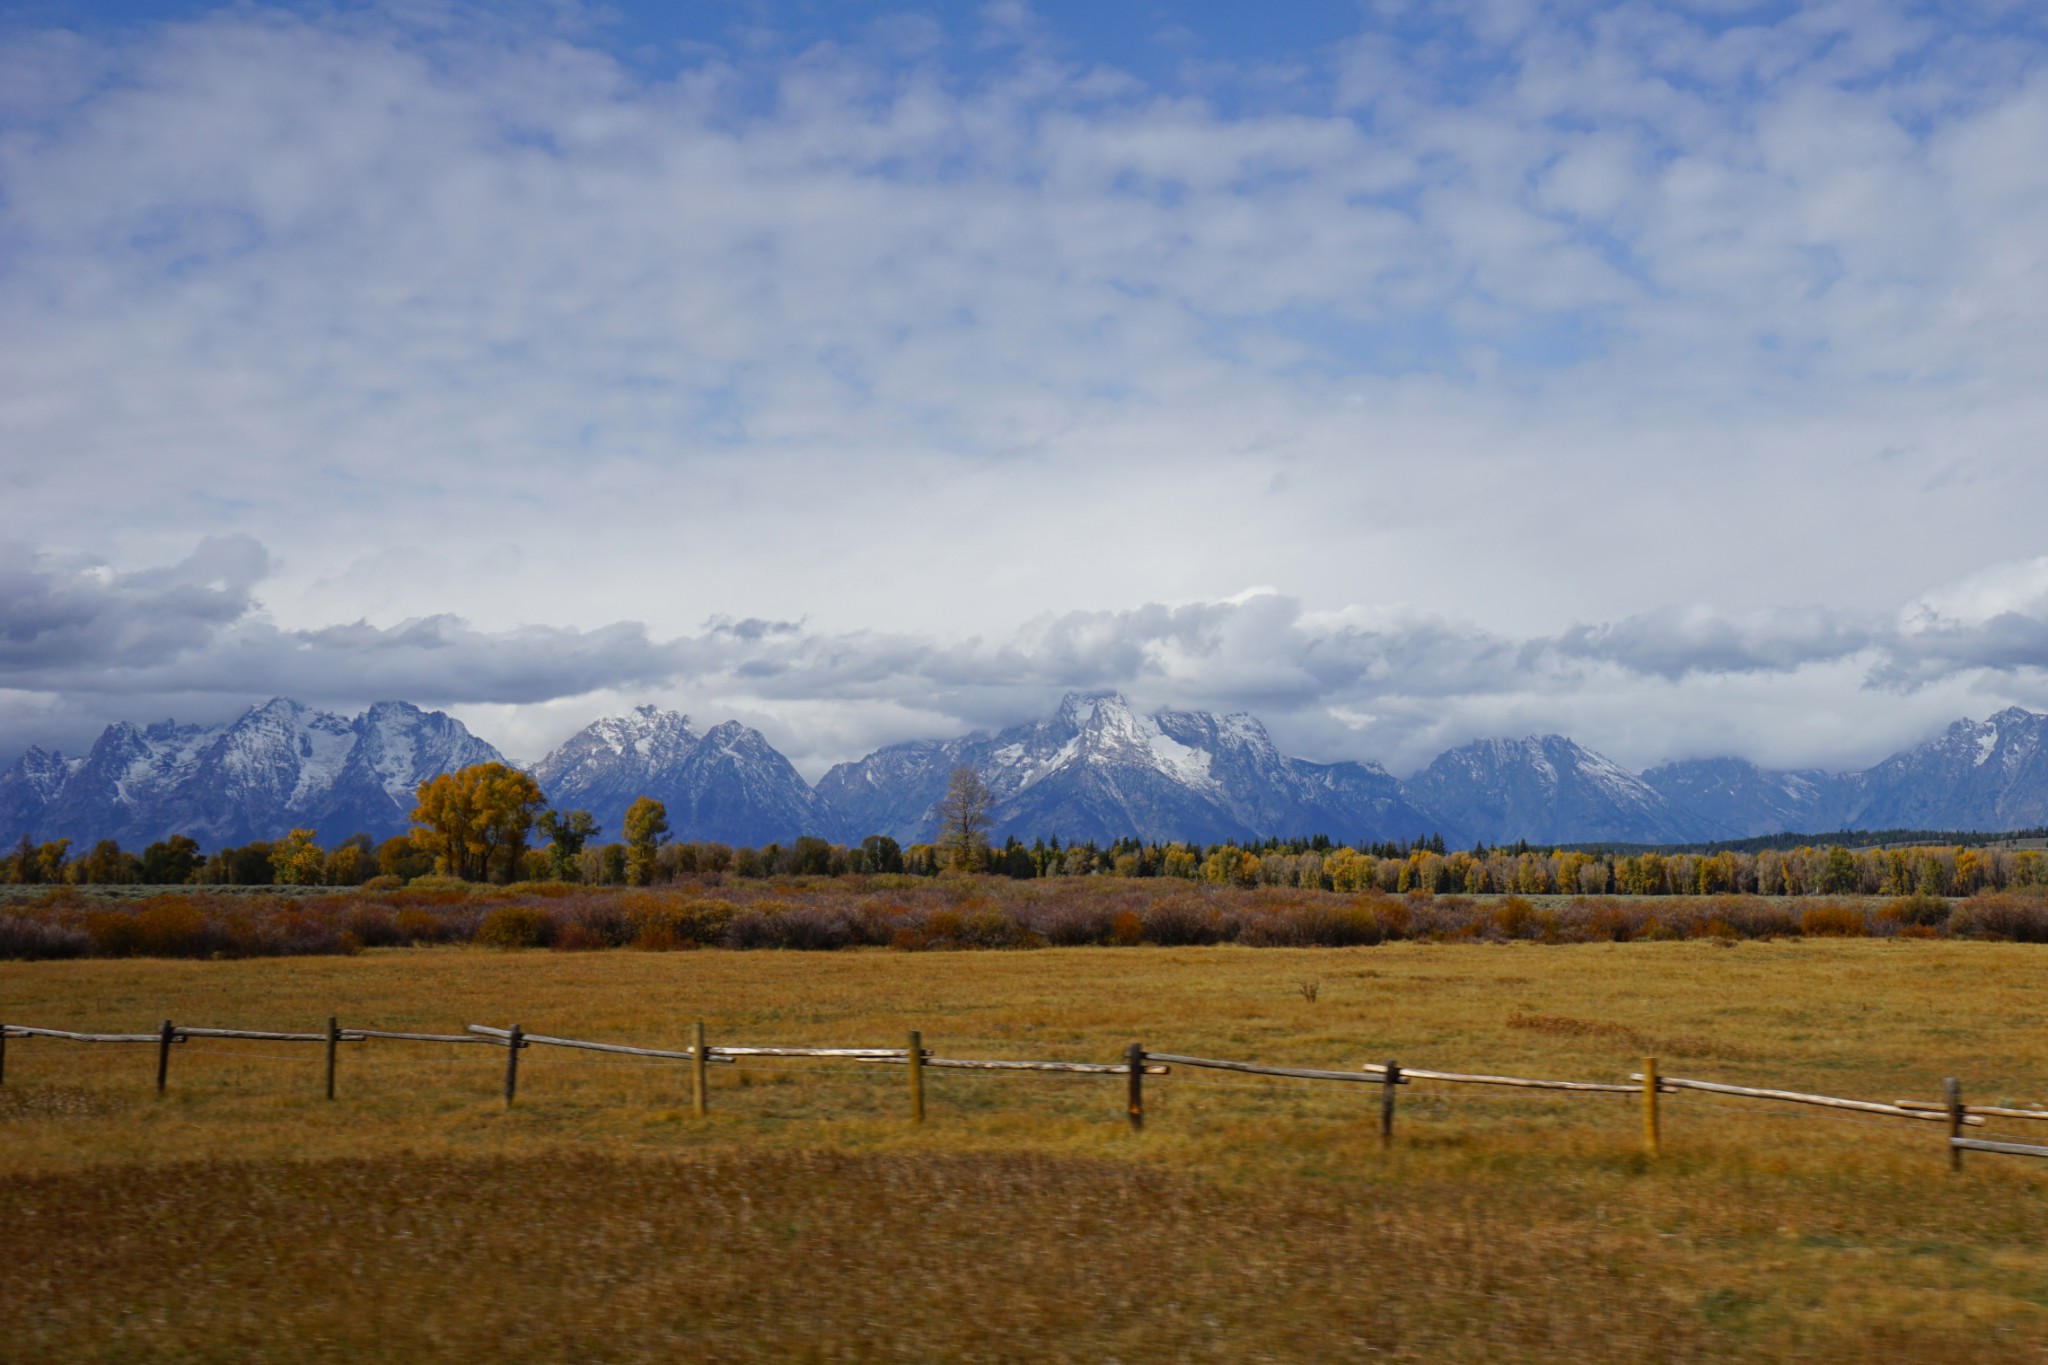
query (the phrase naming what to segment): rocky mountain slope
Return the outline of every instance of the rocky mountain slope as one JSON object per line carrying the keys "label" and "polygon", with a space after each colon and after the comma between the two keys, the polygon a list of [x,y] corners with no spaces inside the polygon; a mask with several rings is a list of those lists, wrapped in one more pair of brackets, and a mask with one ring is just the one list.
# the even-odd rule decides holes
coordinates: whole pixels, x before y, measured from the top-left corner
{"label": "rocky mountain slope", "polygon": [[1429,828],[1427,816],[1407,802],[1392,775],[1369,763],[1313,764],[1281,755],[1254,716],[1166,711],[1142,717],[1114,693],[1069,694],[1051,719],[946,741],[897,744],[827,772],[817,790],[847,833],[884,833],[907,843],[927,839],[937,831],[936,807],[956,766],[972,766],[992,788],[995,835],[1104,841],[1125,835],[1204,842],[1316,831],[1342,838],[1410,837]]}
{"label": "rocky mountain slope", "polygon": [[1742,759],[1722,758],[1676,762],[1651,769],[1642,774],[1642,781],[1676,807],[1701,819],[1703,828],[1723,832],[1692,837],[1735,838],[1789,831],[1824,831],[1840,828],[1854,790],[1854,775],[1832,774],[1818,770],[1770,771]]}
{"label": "rocky mountain slope", "polygon": [[1843,816],[1835,828],[2013,829],[2048,825],[2048,716],[2012,707],[1984,721],[1958,720],[1941,736],[1843,779]]}
{"label": "rocky mountain slope", "polygon": [[331,842],[360,831],[380,838],[404,831],[419,781],[474,763],[503,760],[499,752],[450,717],[401,702],[380,702],[352,720],[279,697],[250,710],[228,726],[206,727],[165,722],[144,728],[124,722],[107,727],[85,758],[73,761],[34,748],[0,777],[0,830],[10,842],[26,833],[39,840],[69,836],[78,847],[106,837],[134,850],[174,833],[188,834],[208,848],[282,836],[294,827],[313,827]]}
{"label": "rocky mountain slope", "polygon": [[1483,740],[1445,752],[1403,786],[1412,801],[1436,815],[1448,838],[1455,830],[1457,843],[1567,840],[1659,843],[1727,836],[1724,828],[1677,806],[1630,771],[1560,735],[1522,738]]}
{"label": "rocky mountain slope", "polygon": [[685,715],[643,705],[625,716],[604,718],[583,729],[535,766],[534,775],[556,808],[589,810],[600,824],[605,839],[619,838],[626,808],[641,795],[663,801],[674,837],[749,845],[833,832],[837,823],[795,769],[758,731],[729,720],[698,736]]}

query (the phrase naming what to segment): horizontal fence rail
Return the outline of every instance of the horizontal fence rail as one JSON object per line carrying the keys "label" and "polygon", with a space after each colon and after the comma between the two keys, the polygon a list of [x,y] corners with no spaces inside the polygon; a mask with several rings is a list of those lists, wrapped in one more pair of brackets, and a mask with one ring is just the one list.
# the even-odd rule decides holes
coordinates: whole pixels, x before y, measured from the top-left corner
{"label": "horizontal fence rail", "polygon": [[1393,1142],[1396,1088],[1422,1082],[1570,1093],[1634,1095],[1642,1100],[1646,1149],[1659,1155],[1659,1097],[1673,1093],[1694,1092],[1949,1125],[1946,1144],[1951,1170],[1959,1170],[1966,1151],[2048,1158],[2048,1146],[1961,1136],[1964,1126],[1979,1127],[1994,1119],[2048,1120],[2048,1109],[1963,1104],[1956,1080],[1945,1081],[1945,1098],[1938,1102],[1905,1099],[1890,1103],[1661,1075],[1650,1057],[1628,1083],[1559,1080],[1408,1068],[1391,1060],[1344,1071],[1151,1051],[1132,1043],[1121,1062],[936,1057],[915,1031],[902,1048],[710,1044],[701,1021],[694,1026],[692,1047],[661,1048],[525,1032],[524,1028],[468,1024],[460,1034],[343,1027],[331,1017],[324,1031],[253,1030],[179,1025],[168,1019],[150,1033],[89,1032],[0,1022],[0,1086],[6,1082],[7,1039],[38,1039],[89,1044],[156,1044],[156,1089],[165,1092],[173,1047],[193,1039],[326,1044],[326,1098],[335,1098],[338,1046],[374,1040],[497,1047],[505,1052],[504,1101],[510,1107],[516,1096],[520,1052],[543,1046],[689,1064],[694,1114],[708,1113],[707,1066],[734,1066],[746,1060],[806,1059],[901,1067],[908,1072],[913,1123],[924,1121],[924,1074],[926,1069],[1125,1077],[1129,1086],[1126,1114],[1133,1131],[1143,1131],[1143,1078],[1172,1075],[1176,1067],[1297,1080],[1370,1085],[1378,1090],[1378,1127],[1382,1145]]}
{"label": "horizontal fence rail", "polygon": [[2035,1145],[1974,1138],[1955,1137],[1950,1139],[1952,1149],[2038,1157],[2048,1157],[2048,1146]]}
{"label": "horizontal fence rail", "polygon": [[[1927,1121],[1947,1122],[1947,1106],[1935,1106],[1935,1113],[1874,1101],[1864,1101],[1791,1091],[1747,1087],[1660,1075],[1657,1079],[1658,1088],[1667,1093],[1684,1090],[1793,1103]],[[1977,1126],[1985,1122],[1982,1118],[1968,1117],[1964,1121]],[[1638,1073],[1631,1077],[1640,1082],[1644,1077]]]}
{"label": "horizontal fence rail", "polygon": [[[2048,1120],[2048,1110],[1993,1106],[1971,1105],[1962,1106],[1965,1114],[1995,1117],[2038,1120]],[[1945,1114],[1947,1105],[1939,1103],[1903,1099],[1893,1102],[1902,1109]]]}
{"label": "horizontal fence rail", "polygon": [[132,1034],[90,1033],[9,1024],[0,1029],[0,1036],[13,1037],[41,1037],[88,1043],[160,1043],[161,1035],[157,1032]]}
{"label": "horizontal fence rail", "polygon": [[442,1034],[364,1029],[349,1031],[363,1038],[453,1044],[502,1045],[500,1039],[468,1034]]}
{"label": "horizontal fence rail", "polygon": [[[689,1061],[695,1058],[694,1052],[640,1047],[519,1032],[516,1037],[521,1046],[550,1046],[669,1060]],[[473,1024],[466,1027],[480,1039],[508,1047],[514,1039],[514,1031]],[[710,1054],[704,1060],[718,1064],[732,1064],[733,1059]]]}
{"label": "horizontal fence rail", "polygon": [[[1573,1092],[1639,1094],[1641,1085],[1522,1078],[1498,1075],[1455,1073],[1408,1068],[1400,1067],[1400,1076],[1406,1080],[1423,1080],[1462,1084],[1473,1084]],[[1376,1074],[1385,1071],[1384,1067],[1368,1064],[1365,1069]]]}
{"label": "horizontal fence rail", "polygon": [[[1114,1064],[1056,1061],[949,1059],[926,1055],[919,1063],[923,1067],[999,1071],[1022,1071],[1075,1074],[1128,1075],[1129,1064]],[[900,1065],[908,1065],[908,1056],[900,1052],[892,1056],[866,1056],[855,1059],[864,1062]],[[1172,1073],[1169,1065],[1148,1062],[1141,1067],[1144,1075],[1164,1075]],[[1147,1058],[1156,1058],[1158,1054],[1148,1054]]]}
{"label": "horizontal fence rail", "polygon": [[[1152,1060],[1194,1068],[1222,1070],[1250,1074],[1290,1078],[1360,1083],[1384,1084],[1384,1068],[1370,1067],[1355,1072],[1274,1066],[1247,1062],[1215,1059],[1147,1051],[1146,1056]],[[1397,1078],[1396,1083],[1406,1083],[1404,1068],[1403,1078]]]}

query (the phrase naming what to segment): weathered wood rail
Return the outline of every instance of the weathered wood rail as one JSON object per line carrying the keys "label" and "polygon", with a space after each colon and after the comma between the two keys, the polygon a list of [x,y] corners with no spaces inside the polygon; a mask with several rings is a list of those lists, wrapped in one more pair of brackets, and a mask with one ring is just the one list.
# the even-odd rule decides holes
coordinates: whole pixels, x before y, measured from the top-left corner
{"label": "weathered wood rail", "polygon": [[[1935,1122],[1947,1122],[1947,1106],[1932,1106],[1933,1112],[1875,1101],[1862,1101],[1801,1092],[1749,1087],[1660,1075],[1655,1081],[1659,1090],[1667,1094],[1687,1090],[1746,1098],[1759,1099]],[[1980,1127],[1985,1120],[1979,1117],[1968,1117],[1964,1121]],[[1644,1079],[1642,1073],[1635,1073],[1631,1078],[1639,1082]]]}
{"label": "weathered wood rail", "polygon": [[708,1066],[734,1066],[748,1060],[803,1059],[905,1067],[909,1072],[912,1122],[923,1122],[925,1111],[924,1073],[929,1070],[1125,1077],[1128,1085],[1127,1117],[1134,1131],[1144,1126],[1143,1079],[1173,1075],[1176,1068],[1378,1087],[1380,1140],[1393,1142],[1396,1088],[1421,1083],[1488,1086],[1568,1094],[1638,1095],[1642,1100],[1646,1149],[1654,1156],[1660,1152],[1660,1095],[1692,1092],[1947,1125],[1950,1168],[1959,1170],[1964,1151],[2048,1157],[2048,1146],[1962,1136],[1962,1130],[1996,1120],[2048,1120],[2048,1109],[1964,1104],[1952,1078],[1940,1102],[1903,1099],[1891,1103],[1661,1075],[1651,1057],[1627,1082],[1581,1081],[1417,1069],[1391,1060],[1340,1070],[1149,1051],[1134,1042],[1120,1062],[940,1057],[913,1031],[905,1048],[710,1044],[701,1020],[693,1026],[690,1048],[664,1048],[525,1032],[521,1026],[466,1025],[458,1034],[341,1026],[331,1017],[323,1031],[256,1030],[179,1025],[167,1019],[153,1032],[92,1032],[0,1022],[0,1086],[6,1083],[7,1039],[157,1046],[157,1092],[166,1090],[173,1047],[194,1040],[325,1044],[327,1099],[335,1098],[338,1046],[378,1041],[491,1046],[506,1050],[504,1098],[509,1107],[516,1097],[520,1052],[539,1046],[688,1064],[694,1113],[703,1117],[709,1108]]}

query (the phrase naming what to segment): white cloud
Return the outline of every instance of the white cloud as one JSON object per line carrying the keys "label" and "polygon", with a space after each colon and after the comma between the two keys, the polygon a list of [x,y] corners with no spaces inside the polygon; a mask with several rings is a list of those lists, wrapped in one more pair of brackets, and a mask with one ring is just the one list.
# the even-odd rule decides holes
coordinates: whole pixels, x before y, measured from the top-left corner
{"label": "white cloud", "polygon": [[[2035,592],[2027,615],[1999,585],[2039,584],[2041,562],[2009,566],[1925,595],[1890,619],[1811,609],[1735,618],[1702,607],[1573,628],[1552,636],[1507,636],[1443,617],[1362,609],[1310,614],[1297,598],[1259,589],[1224,600],[1045,615],[1012,629],[974,635],[824,630],[804,622],[721,618],[665,640],[638,623],[484,631],[451,616],[287,630],[268,618],[251,594],[265,554],[252,542],[210,542],[169,569],[114,575],[97,565],[13,555],[0,623],[0,690],[41,734],[67,718],[73,746],[87,740],[93,716],[151,715],[184,702],[209,719],[275,693],[346,708],[393,696],[452,709],[519,756],[533,758],[596,715],[654,697],[718,720],[737,715],[766,730],[810,776],[885,741],[952,734],[1046,713],[1068,689],[1119,688],[1144,705],[1255,712],[1294,750],[1318,759],[1372,758],[1409,771],[1446,746],[1488,734],[1559,729],[1634,764],[1733,752],[1773,766],[1863,764],[1965,710],[2048,701],[2048,604]],[[1966,622],[1931,604],[1989,601],[1997,608]]]}
{"label": "white cloud", "polygon": [[[1453,731],[1576,727],[1643,760],[1719,740],[1846,758],[1972,701],[1970,686],[2037,701],[2039,599],[2024,568],[1916,602],[1925,588],[2040,552],[2048,317],[2048,85],[2040,40],[1886,5],[1751,11],[1618,4],[1589,11],[1490,5],[1410,16],[1303,59],[1293,88],[1209,65],[1202,88],[1163,88],[1061,56],[1057,34],[1022,5],[990,6],[970,64],[913,20],[793,54],[764,39],[652,79],[606,57],[582,23],[242,9],[103,38],[19,33],[0,45],[0,479],[15,526],[56,557],[6,562],[0,732],[127,713],[120,697],[202,707],[261,690],[393,691],[481,708],[537,738],[585,698],[664,688],[768,718],[812,757],[910,727],[1014,720],[1064,685],[1122,684],[1172,702],[1262,707],[1304,747],[1404,759]],[[149,580],[205,536],[270,552],[213,586]],[[797,634],[749,639],[701,628],[712,617],[803,622]],[[1852,689],[1825,724],[1810,721],[1822,681]]]}

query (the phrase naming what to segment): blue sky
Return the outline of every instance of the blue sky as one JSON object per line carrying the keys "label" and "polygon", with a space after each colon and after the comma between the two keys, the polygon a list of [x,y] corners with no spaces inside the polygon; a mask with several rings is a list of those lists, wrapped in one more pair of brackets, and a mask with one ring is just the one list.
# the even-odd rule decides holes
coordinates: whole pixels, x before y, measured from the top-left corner
{"label": "blue sky", "polygon": [[2048,397],[2048,21],[2027,5],[1636,4],[962,5],[374,5],[0,4],[0,435],[12,538],[0,547],[0,746],[82,742],[113,717],[214,718],[276,691],[343,707],[390,695],[447,707],[525,757],[601,712],[651,699],[760,725],[809,772],[880,742],[1037,715],[1067,687],[1122,687],[1140,702],[1257,710],[1295,752],[1412,765],[1471,736],[1562,729],[1632,765],[1726,750],[1781,763],[1861,763],[1959,716],[2048,701],[2048,550],[2041,527]]}

